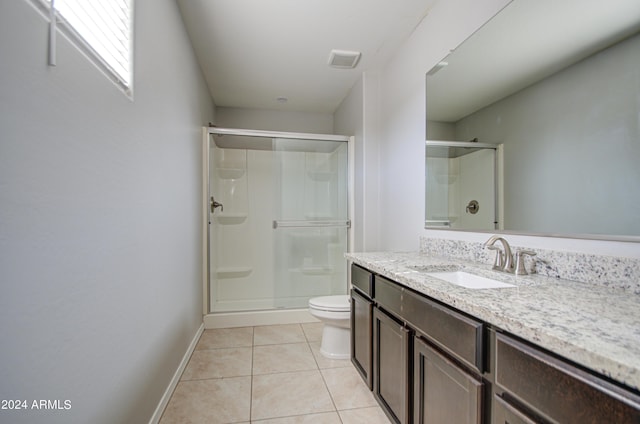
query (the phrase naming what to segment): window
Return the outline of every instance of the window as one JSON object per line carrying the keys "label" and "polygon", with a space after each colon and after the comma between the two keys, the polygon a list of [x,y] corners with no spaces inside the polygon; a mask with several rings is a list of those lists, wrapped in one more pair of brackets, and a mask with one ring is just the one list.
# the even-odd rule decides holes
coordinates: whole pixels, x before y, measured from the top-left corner
{"label": "window", "polygon": [[[132,30],[133,0],[40,0],[51,15],[55,13],[56,18],[52,25],[54,33],[56,26],[86,54],[110,77],[129,94],[131,94],[132,76]],[[55,41],[55,33],[50,37]]]}

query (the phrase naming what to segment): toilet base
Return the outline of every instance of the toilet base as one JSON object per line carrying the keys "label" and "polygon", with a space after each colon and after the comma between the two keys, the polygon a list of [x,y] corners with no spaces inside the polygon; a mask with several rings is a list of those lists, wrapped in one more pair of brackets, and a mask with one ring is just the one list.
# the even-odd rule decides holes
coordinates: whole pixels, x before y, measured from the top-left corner
{"label": "toilet base", "polygon": [[331,359],[350,359],[350,328],[339,327],[325,324],[323,330],[320,352],[324,357]]}

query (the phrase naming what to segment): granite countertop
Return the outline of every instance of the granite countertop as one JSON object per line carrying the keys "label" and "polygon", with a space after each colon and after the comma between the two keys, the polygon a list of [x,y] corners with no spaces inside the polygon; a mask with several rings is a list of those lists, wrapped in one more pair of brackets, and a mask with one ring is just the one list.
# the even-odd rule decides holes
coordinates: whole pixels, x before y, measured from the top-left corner
{"label": "granite countertop", "polygon": [[[372,253],[349,253],[345,257],[357,264],[493,325],[637,390],[640,390],[640,296],[630,291],[536,275],[518,276],[492,270],[490,265],[449,258],[431,256],[416,252],[376,252]],[[462,269],[468,272],[513,284],[518,287],[493,289],[467,289],[426,275],[424,270],[434,271]]]}

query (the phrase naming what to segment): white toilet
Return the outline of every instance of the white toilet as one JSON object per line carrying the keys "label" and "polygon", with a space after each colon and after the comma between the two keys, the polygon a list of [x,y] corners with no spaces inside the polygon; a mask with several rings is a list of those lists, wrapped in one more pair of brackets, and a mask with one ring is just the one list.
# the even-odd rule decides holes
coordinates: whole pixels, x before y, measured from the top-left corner
{"label": "white toilet", "polygon": [[333,296],[325,296],[313,298],[309,300],[309,313],[324,323],[320,352],[324,356],[331,359],[348,359],[350,356],[350,297],[347,295],[335,295]]}

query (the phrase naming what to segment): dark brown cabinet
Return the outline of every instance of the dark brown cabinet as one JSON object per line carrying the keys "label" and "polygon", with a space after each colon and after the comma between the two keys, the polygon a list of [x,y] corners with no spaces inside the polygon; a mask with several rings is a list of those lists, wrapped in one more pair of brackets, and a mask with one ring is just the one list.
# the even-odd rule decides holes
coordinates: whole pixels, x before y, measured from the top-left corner
{"label": "dark brown cabinet", "polygon": [[480,424],[483,418],[483,389],[485,385],[480,376],[484,367],[483,350],[483,324],[416,293],[395,282],[354,265],[352,269],[352,362],[370,387],[379,403],[392,422],[399,424],[428,424],[433,423]]}
{"label": "dark brown cabinet", "polygon": [[373,388],[373,306],[373,274],[369,271],[354,264],[351,267],[351,281],[352,285],[351,296],[351,360],[357,370],[366,382],[370,390]]}
{"label": "dark brown cabinet", "polygon": [[484,324],[453,309],[408,290],[403,295],[403,315],[411,327],[415,329],[413,348],[413,424],[446,424],[450,423],[471,424],[481,424],[484,418],[484,392],[486,384],[481,376],[485,368],[484,359]]}
{"label": "dark brown cabinet", "polygon": [[512,424],[538,424],[542,421],[529,417],[512,405],[507,402],[502,398],[496,395],[494,398],[493,409],[493,423]]}
{"label": "dark brown cabinet", "polygon": [[357,370],[366,382],[371,391],[373,387],[373,378],[372,371],[373,359],[372,344],[373,337],[372,333],[373,317],[373,303],[371,299],[359,293],[356,289],[351,290],[351,360]]}
{"label": "dark brown cabinet", "polygon": [[352,286],[363,294],[370,299],[372,299],[374,295],[373,274],[369,271],[357,265],[353,264],[351,267],[351,280]]}
{"label": "dark brown cabinet", "polygon": [[404,324],[380,309],[375,307],[374,312],[373,339],[374,343],[374,382],[373,389],[374,395],[391,420],[399,424],[407,424],[411,423],[410,410],[410,395],[409,376],[411,332]]}
{"label": "dark brown cabinet", "polygon": [[352,274],[352,361],[372,389],[376,398],[391,420],[398,424],[474,424],[593,423],[640,424],[640,394],[591,371],[586,370],[535,345],[518,339],[471,316],[386,278],[354,265]]}
{"label": "dark brown cabinet", "polygon": [[413,420],[414,424],[443,424],[458,423],[481,424],[483,415],[483,381],[462,369],[449,358],[419,338],[414,341],[413,380],[413,397],[414,407]]}
{"label": "dark brown cabinet", "polygon": [[[640,396],[624,389],[531,345],[504,334],[496,334],[496,370],[495,374],[497,407],[522,418],[521,422],[594,423],[635,424],[640,423]],[[494,423],[511,423],[502,412],[494,415]]]}
{"label": "dark brown cabinet", "polygon": [[[483,324],[435,302],[377,274],[374,278],[375,303],[374,314],[374,394],[390,418],[397,423],[441,424],[478,424],[482,422],[483,412],[483,382],[480,376],[483,365]],[[460,363],[472,370],[478,370],[475,374],[466,370]]]}
{"label": "dark brown cabinet", "polygon": [[464,315],[444,305],[435,302],[414,292],[406,291],[403,297],[403,315],[412,327],[418,330],[426,338],[440,348],[457,359],[476,372],[480,374],[484,372],[484,324],[480,321]]}

